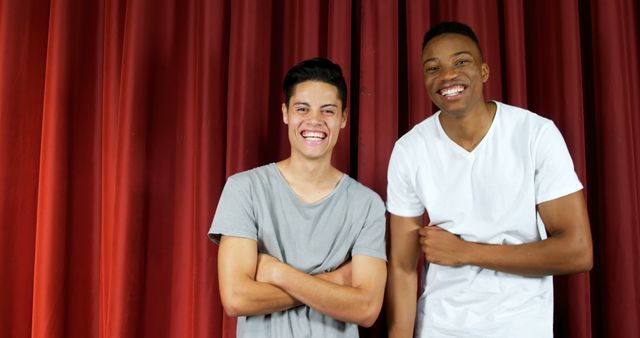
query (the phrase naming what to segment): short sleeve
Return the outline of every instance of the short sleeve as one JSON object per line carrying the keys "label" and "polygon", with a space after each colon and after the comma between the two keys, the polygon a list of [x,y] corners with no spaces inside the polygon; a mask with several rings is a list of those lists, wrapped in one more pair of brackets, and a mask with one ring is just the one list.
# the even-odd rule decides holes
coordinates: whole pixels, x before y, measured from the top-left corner
{"label": "short sleeve", "polygon": [[366,211],[364,226],[362,228],[358,236],[352,249],[352,256],[357,255],[364,255],[382,259],[386,261],[386,244],[385,240],[386,224],[385,209],[384,204],[378,195],[372,192],[373,197]]}
{"label": "short sleeve", "polygon": [[257,228],[255,216],[253,209],[251,194],[251,181],[247,176],[230,176],[223,189],[209,232],[209,237],[218,245],[222,235],[229,236],[240,237],[257,240]]}
{"label": "short sleeve", "polygon": [[399,142],[396,142],[390,160],[387,175],[388,182],[387,185],[387,210],[394,215],[405,217],[415,217],[424,214],[424,206],[416,193],[415,186],[412,177],[412,167],[405,149]]}
{"label": "short sleeve", "polygon": [[534,180],[536,192],[536,204],[538,204],[570,194],[583,188],[575,172],[572,160],[564,140],[560,132],[551,121],[542,127],[538,135],[534,154],[535,158],[535,173]]}

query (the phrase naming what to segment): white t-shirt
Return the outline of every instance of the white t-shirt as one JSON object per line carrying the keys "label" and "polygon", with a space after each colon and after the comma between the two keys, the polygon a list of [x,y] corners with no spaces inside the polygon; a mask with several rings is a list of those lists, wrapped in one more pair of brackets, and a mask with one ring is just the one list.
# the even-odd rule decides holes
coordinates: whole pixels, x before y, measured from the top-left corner
{"label": "white t-shirt", "polygon": [[[440,111],[421,122],[396,142],[391,156],[388,173],[387,210],[397,216],[412,217],[422,215],[426,209],[431,225],[437,225],[467,241],[494,244],[519,244],[537,241],[546,238],[546,232],[536,210],[536,205],[582,189],[564,140],[552,121],[523,109],[497,102],[496,114],[489,130],[477,147],[470,152],[459,146],[446,135],[439,121]],[[430,263],[425,270],[421,295],[418,301],[415,335],[419,337],[553,337],[553,292],[552,277],[525,277],[472,266],[450,267]]]}

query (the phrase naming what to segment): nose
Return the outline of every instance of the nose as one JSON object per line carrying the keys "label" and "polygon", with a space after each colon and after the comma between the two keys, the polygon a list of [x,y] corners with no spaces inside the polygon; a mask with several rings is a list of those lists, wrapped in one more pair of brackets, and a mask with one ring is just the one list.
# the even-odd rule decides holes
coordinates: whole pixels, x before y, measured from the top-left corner
{"label": "nose", "polygon": [[452,80],[457,78],[458,77],[458,73],[457,69],[454,68],[456,67],[443,67],[442,72],[442,78],[445,80]]}
{"label": "nose", "polygon": [[312,109],[309,115],[309,117],[308,122],[314,125],[318,125],[322,124],[323,117],[321,111],[318,109]]}

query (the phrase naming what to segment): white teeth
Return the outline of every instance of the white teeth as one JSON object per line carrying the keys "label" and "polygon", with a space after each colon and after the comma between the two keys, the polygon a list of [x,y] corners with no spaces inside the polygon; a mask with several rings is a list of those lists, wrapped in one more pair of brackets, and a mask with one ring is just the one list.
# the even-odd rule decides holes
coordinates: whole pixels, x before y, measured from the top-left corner
{"label": "white teeth", "polygon": [[454,86],[446,88],[440,91],[441,95],[446,96],[451,96],[456,95],[464,90],[464,87],[459,85],[455,86]]}
{"label": "white teeth", "polygon": [[326,136],[326,134],[322,132],[306,131],[305,130],[302,134],[302,135],[305,139],[316,140],[321,140],[325,138]]}

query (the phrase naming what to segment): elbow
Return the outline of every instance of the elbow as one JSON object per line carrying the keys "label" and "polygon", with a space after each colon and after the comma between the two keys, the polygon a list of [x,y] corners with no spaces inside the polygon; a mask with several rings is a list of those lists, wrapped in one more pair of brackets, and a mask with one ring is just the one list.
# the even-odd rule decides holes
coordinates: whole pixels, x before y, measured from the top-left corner
{"label": "elbow", "polygon": [[382,302],[380,301],[372,301],[366,304],[360,314],[359,318],[357,318],[356,323],[360,326],[367,328],[371,327],[376,321],[378,317],[381,310]]}
{"label": "elbow", "polygon": [[242,295],[232,287],[230,288],[226,288],[225,292],[220,293],[221,302],[226,315],[230,317],[235,317],[240,316],[247,315],[247,311],[246,304]]}
{"label": "elbow", "polygon": [[593,266],[593,250],[591,242],[583,241],[576,244],[572,254],[567,257],[571,257],[568,265],[569,269],[568,273],[573,273],[586,272],[591,270]]}
{"label": "elbow", "polygon": [[591,270],[593,266],[593,251],[591,247],[588,247],[580,253],[576,264],[577,272],[586,272]]}
{"label": "elbow", "polygon": [[[243,315],[241,308],[243,308],[242,307],[239,301],[233,301],[229,300],[229,298],[225,297],[221,297],[222,299],[222,303],[225,314],[230,317],[235,317]],[[232,297],[231,297],[232,300],[234,298]]]}
{"label": "elbow", "polygon": [[235,308],[227,306],[223,306],[224,311],[227,316],[230,317],[236,317],[241,316],[240,312],[235,309]]}
{"label": "elbow", "polygon": [[366,328],[370,328],[376,321],[378,317],[377,313],[376,315],[369,315],[362,318],[355,324],[359,324],[358,325]]}

